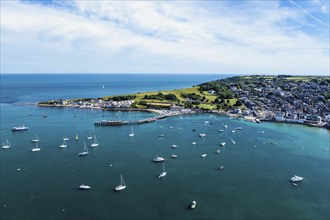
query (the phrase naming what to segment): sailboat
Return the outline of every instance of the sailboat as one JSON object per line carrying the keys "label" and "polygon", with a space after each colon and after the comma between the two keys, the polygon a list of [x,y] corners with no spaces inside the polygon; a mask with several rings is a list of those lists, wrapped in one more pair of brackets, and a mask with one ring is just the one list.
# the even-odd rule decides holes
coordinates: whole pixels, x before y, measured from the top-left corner
{"label": "sailboat", "polygon": [[89,140],[91,140],[93,138],[91,134],[91,132],[87,138]]}
{"label": "sailboat", "polygon": [[131,134],[130,132],[129,137],[133,137],[135,134],[134,133],[133,126],[131,126]]}
{"label": "sailboat", "polygon": [[35,143],[38,142],[39,142],[39,136],[36,134],[34,138],[32,138],[31,142]]}
{"label": "sailboat", "polygon": [[63,139],[65,141],[69,141],[69,139],[66,135]]}
{"label": "sailboat", "polygon": [[66,142],[67,141],[63,140],[63,144],[58,147],[62,148],[66,148],[67,146]]}
{"label": "sailboat", "polygon": [[88,152],[89,154],[88,149],[85,142],[84,143],[84,151],[80,153],[78,153],[78,156],[84,156],[88,154]]}
{"label": "sailboat", "polygon": [[32,148],[32,152],[40,151],[41,150],[39,146],[38,148],[38,142],[35,142],[36,144],[34,148]]}
{"label": "sailboat", "polygon": [[78,140],[79,140],[79,137],[77,132],[75,139]]}
{"label": "sailboat", "polygon": [[94,143],[91,144],[91,147],[97,147],[99,145],[95,134],[94,136]]}
{"label": "sailboat", "polygon": [[162,178],[162,177],[166,176],[167,172],[165,170],[165,163],[163,163],[163,171],[158,177],[158,178]]}
{"label": "sailboat", "polygon": [[121,184],[115,188],[116,191],[120,191],[126,188],[126,185],[122,176],[122,174],[120,175],[121,179]]}
{"label": "sailboat", "polygon": [[3,149],[7,149],[11,147],[10,143],[9,143],[8,139],[3,143],[2,148]]}

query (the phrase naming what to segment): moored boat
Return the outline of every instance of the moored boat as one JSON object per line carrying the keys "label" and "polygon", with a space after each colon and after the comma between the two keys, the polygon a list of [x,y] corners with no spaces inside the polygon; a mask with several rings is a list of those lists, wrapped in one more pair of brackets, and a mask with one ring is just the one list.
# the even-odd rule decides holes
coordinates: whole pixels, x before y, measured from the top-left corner
{"label": "moored boat", "polygon": [[292,177],[291,180],[293,182],[299,182],[303,180],[303,177],[300,177],[296,175]]}
{"label": "moored boat", "polygon": [[156,162],[161,162],[165,160],[163,157],[157,156],[156,159],[155,157],[153,161]]}
{"label": "moored boat", "polygon": [[15,127],[14,128],[13,126],[12,131],[21,131],[28,130],[28,127],[23,125]]}

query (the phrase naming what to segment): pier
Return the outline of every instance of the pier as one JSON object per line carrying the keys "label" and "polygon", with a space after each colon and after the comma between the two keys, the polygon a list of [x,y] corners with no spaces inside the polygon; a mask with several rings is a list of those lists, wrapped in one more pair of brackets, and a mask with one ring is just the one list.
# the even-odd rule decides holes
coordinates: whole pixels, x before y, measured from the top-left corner
{"label": "pier", "polygon": [[153,122],[167,117],[168,115],[165,114],[154,117],[140,120],[137,120],[124,121],[116,120],[109,120],[95,121],[94,125],[97,126],[115,126],[126,125],[141,124]]}

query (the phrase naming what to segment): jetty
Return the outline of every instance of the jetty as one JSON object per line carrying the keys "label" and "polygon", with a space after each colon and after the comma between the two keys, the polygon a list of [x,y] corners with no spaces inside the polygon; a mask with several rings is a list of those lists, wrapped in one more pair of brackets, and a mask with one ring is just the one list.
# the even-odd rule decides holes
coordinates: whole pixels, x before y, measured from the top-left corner
{"label": "jetty", "polygon": [[141,124],[153,122],[158,120],[166,118],[166,117],[170,115],[165,114],[161,114],[163,115],[160,115],[150,118],[138,120],[131,120],[127,121],[115,120],[109,120],[95,121],[94,125],[97,126],[115,126],[126,125]]}

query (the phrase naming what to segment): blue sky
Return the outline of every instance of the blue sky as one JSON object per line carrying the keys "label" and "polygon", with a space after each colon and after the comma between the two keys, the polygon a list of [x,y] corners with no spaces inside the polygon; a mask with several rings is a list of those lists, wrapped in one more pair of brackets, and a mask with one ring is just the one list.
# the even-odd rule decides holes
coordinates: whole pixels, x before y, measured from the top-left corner
{"label": "blue sky", "polygon": [[324,0],[222,1],[100,1],[50,0],[40,1],[36,0],[14,1],[1,1],[1,73],[207,73],[252,74],[329,74],[329,0]]}

